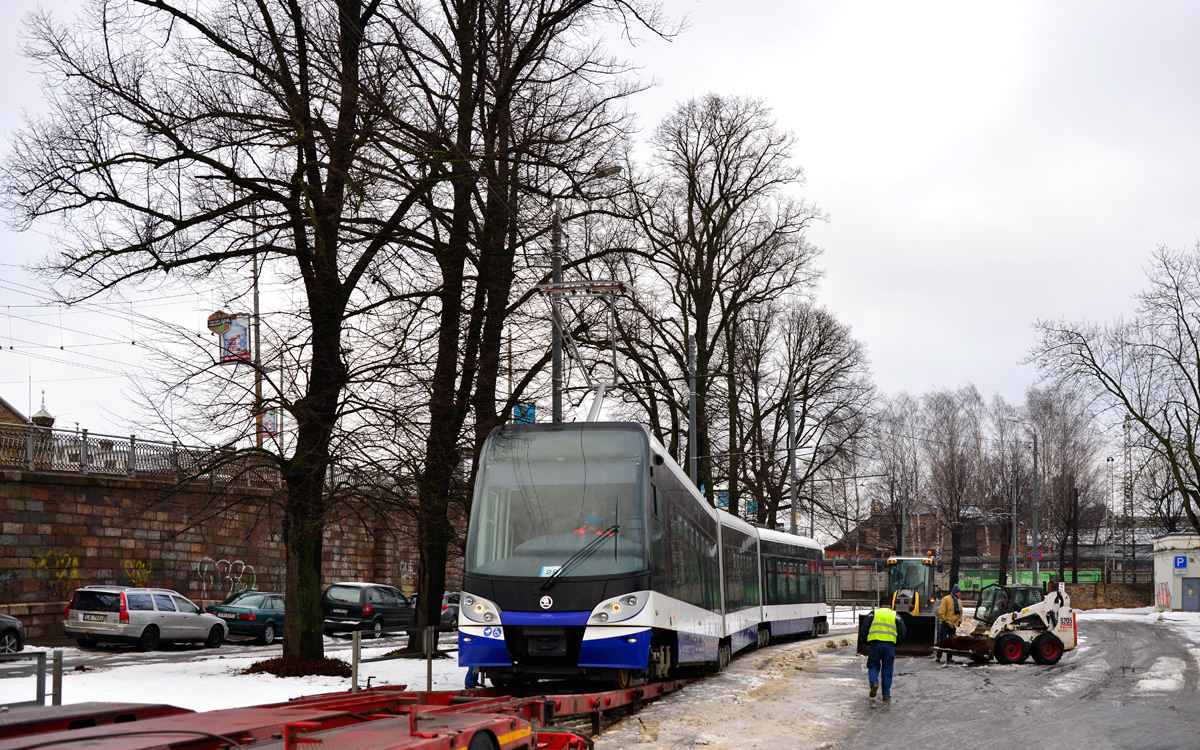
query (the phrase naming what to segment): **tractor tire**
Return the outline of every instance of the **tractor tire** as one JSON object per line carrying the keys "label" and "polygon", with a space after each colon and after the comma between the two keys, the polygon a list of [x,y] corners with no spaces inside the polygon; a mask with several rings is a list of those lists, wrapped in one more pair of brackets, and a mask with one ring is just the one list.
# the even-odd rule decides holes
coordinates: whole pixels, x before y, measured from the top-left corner
{"label": "tractor tire", "polygon": [[1002,664],[1018,663],[1027,657],[1027,646],[1025,642],[1020,636],[1010,633],[998,638],[994,647],[994,653],[997,663]]}
{"label": "tractor tire", "polygon": [[1043,633],[1034,640],[1031,649],[1031,654],[1035,662],[1041,665],[1054,665],[1061,659],[1064,649],[1061,640],[1051,633]]}

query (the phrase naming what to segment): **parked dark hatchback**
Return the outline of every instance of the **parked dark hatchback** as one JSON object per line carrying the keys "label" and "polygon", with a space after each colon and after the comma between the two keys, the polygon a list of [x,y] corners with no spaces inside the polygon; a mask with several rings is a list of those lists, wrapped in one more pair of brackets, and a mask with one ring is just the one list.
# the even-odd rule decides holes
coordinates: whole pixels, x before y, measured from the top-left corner
{"label": "parked dark hatchback", "polygon": [[255,591],[242,591],[230,597],[220,604],[207,607],[206,611],[223,619],[228,627],[229,636],[253,636],[261,645],[271,645],[282,632],[284,621],[284,596],[278,593]]}
{"label": "parked dark hatchback", "polygon": [[[440,625],[445,628],[457,629],[460,596],[460,592],[456,591],[448,591],[443,593],[440,620]],[[419,593],[415,593],[409,598],[415,612],[418,605]]]}
{"label": "parked dark hatchback", "polygon": [[408,599],[396,588],[388,585],[360,582],[341,582],[333,584],[326,589],[322,598],[325,634],[358,630],[369,631],[379,638],[384,631],[397,629],[411,624],[414,610]]}

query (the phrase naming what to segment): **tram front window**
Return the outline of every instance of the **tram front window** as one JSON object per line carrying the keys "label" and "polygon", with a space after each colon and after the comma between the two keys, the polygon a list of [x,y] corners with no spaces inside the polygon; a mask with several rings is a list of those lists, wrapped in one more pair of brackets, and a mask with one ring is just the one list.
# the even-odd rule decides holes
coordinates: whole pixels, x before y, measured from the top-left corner
{"label": "tram front window", "polygon": [[[551,431],[511,429],[500,430],[489,439],[480,460],[465,563],[468,573],[506,577],[588,577],[637,572],[645,569],[643,496],[645,441],[637,430],[580,428]],[[574,561],[568,569],[558,570],[591,542],[596,549]]]}

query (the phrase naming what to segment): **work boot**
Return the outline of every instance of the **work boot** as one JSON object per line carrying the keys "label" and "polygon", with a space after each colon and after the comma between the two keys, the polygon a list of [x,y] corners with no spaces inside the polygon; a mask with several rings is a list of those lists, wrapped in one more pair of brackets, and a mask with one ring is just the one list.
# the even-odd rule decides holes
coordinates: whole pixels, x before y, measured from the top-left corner
{"label": "work boot", "polygon": [[878,684],[872,684],[870,687],[869,696],[873,698],[876,696],[878,689]]}
{"label": "work boot", "polygon": [[882,697],[882,701],[885,702],[890,702],[890,695],[883,695]]}

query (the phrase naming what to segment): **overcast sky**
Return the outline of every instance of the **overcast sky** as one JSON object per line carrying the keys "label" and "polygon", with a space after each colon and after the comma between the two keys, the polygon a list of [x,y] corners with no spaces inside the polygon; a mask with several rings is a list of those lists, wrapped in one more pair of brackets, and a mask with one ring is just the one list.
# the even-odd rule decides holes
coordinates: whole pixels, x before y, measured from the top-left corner
{"label": "overcast sky", "polygon": [[[818,296],[869,348],[877,383],[887,393],[974,384],[984,393],[1019,401],[1037,373],[1020,363],[1035,340],[1031,325],[1039,317],[1108,321],[1131,312],[1149,253],[1155,246],[1189,247],[1199,239],[1200,49],[1200,3],[1188,2],[817,2],[809,0],[666,0],[667,11],[688,18],[690,28],[670,42],[650,38],[612,50],[633,60],[659,85],[631,101],[646,135],[677,101],[710,92],[761,97],[773,107],[779,123],[797,136],[796,158],[808,177],[803,193],[831,217],[810,232],[826,272]],[[28,358],[17,349],[0,357],[0,395],[24,410],[32,375],[35,409],[41,388],[63,427],[77,421],[99,432],[121,429],[123,378]],[[18,266],[48,250],[43,236],[0,230],[0,308],[11,309],[11,320],[0,321],[0,340],[7,342],[9,325],[37,334],[46,345],[70,340],[71,332],[28,323],[29,300],[11,284],[35,284]],[[14,49],[28,0],[5,0],[0,6],[4,76],[0,77],[0,128],[7,133],[19,125],[20,110],[40,107],[37,82]],[[75,0],[43,0],[41,5],[69,15]],[[102,356],[130,361],[132,347],[113,347]],[[185,301],[189,314],[198,315],[200,304]],[[68,350],[59,358],[82,361]]]}

